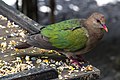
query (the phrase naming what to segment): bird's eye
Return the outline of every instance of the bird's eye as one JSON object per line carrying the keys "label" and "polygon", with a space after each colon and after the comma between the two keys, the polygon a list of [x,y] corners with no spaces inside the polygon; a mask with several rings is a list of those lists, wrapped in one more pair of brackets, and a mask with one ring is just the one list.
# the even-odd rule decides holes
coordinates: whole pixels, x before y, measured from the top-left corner
{"label": "bird's eye", "polygon": [[102,16],[100,20],[104,22],[105,22],[105,18],[103,17]]}
{"label": "bird's eye", "polygon": [[101,23],[100,20],[96,19],[97,22],[100,23]]}
{"label": "bird's eye", "polygon": [[101,18],[102,19],[100,20],[105,19],[103,15]]}

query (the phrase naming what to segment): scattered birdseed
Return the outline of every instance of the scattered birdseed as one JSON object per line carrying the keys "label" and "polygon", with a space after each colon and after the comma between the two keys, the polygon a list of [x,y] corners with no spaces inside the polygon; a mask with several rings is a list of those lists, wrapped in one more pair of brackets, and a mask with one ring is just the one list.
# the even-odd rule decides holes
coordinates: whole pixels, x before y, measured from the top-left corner
{"label": "scattered birdseed", "polygon": [[7,20],[7,18],[2,15],[0,15],[0,19],[3,20]]}
{"label": "scattered birdseed", "polygon": [[4,55],[4,57],[8,57],[8,55]]}
{"label": "scattered birdseed", "polygon": [[37,64],[41,63],[42,60],[41,59],[37,59],[36,62]]}
{"label": "scattered birdseed", "polygon": [[31,60],[30,59],[30,56],[26,56],[25,59],[27,61]]}
{"label": "scattered birdseed", "polygon": [[9,54],[12,56],[17,55],[14,53]]}
{"label": "scattered birdseed", "polygon": [[7,28],[4,26],[0,25],[0,29],[3,28]]}
{"label": "scattered birdseed", "polygon": [[58,77],[59,79],[63,79],[63,78],[60,74]]}
{"label": "scattered birdseed", "polygon": [[2,42],[1,45],[2,48],[6,48],[7,47],[7,43],[6,42]]}
{"label": "scattered birdseed", "polygon": [[34,61],[36,60],[36,57],[31,57],[31,60]]}

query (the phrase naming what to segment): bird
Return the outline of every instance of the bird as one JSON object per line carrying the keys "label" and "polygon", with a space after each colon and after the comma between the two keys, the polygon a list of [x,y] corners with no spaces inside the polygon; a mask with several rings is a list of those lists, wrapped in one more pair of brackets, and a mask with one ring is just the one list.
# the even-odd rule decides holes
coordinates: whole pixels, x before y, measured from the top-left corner
{"label": "bird", "polygon": [[19,49],[23,49],[28,48],[33,46],[36,47],[49,50],[55,50],[61,53],[67,57],[67,58],[71,60],[71,63],[74,63],[81,67],[81,64],[79,62],[83,60],[81,57],[81,55],[86,53],[92,50],[103,37],[106,30],[106,32],[108,32],[108,28],[106,27],[105,20],[105,16],[101,13],[97,12],[93,12],[88,18],[84,19],[71,19],[67,20],[52,24],[42,27],[39,32],[26,36],[26,42],[23,42],[15,46],[15,48]]}

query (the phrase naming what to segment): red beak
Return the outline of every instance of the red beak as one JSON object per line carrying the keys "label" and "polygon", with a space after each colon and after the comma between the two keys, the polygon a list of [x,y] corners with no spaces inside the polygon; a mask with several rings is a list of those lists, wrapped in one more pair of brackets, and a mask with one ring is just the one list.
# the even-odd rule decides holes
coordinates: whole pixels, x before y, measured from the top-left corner
{"label": "red beak", "polygon": [[107,25],[103,25],[103,29],[107,32],[108,32],[108,30],[106,26]]}

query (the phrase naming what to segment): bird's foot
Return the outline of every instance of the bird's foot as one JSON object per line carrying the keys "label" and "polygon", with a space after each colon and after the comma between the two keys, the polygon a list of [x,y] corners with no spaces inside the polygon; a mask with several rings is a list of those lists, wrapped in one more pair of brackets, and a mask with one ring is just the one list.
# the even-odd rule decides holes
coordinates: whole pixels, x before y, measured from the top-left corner
{"label": "bird's foot", "polygon": [[92,71],[93,70],[93,66],[91,65],[89,65],[88,61],[87,63],[83,62],[79,62],[79,61],[74,59],[74,61],[72,58],[71,63],[76,69],[77,69],[81,71],[86,71],[84,72],[88,71]]}
{"label": "bird's foot", "polygon": [[77,60],[75,60],[71,59],[70,61],[72,65],[76,66],[78,68],[82,68],[83,65]]}
{"label": "bird's foot", "polygon": [[70,59],[71,64],[77,68],[81,69],[88,66],[89,64],[89,62],[84,59],[84,58],[80,56],[81,57],[77,57],[77,59],[72,57]]}

